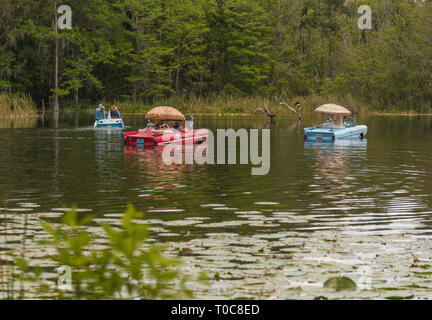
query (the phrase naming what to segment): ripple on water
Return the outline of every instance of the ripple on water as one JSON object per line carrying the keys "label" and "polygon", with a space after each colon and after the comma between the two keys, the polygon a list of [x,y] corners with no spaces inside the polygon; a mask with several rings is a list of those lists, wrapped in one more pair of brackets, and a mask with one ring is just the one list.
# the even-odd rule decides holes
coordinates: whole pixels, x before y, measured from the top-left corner
{"label": "ripple on water", "polygon": [[186,211],[183,209],[179,209],[173,208],[171,209],[150,209],[146,211],[149,213],[169,213],[182,212]]}
{"label": "ripple on water", "polygon": [[171,221],[166,221],[162,223],[163,225],[168,226],[186,226],[198,224],[202,223],[202,221],[200,220],[175,220]]}
{"label": "ripple on water", "polygon": [[255,205],[278,205],[281,203],[275,202],[255,202]]}
{"label": "ripple on water", "polygon": [[207,208],[222,207],[226,207],[226,205],[222,204],[201,204],[200,206],[203,208]]}
{"label": "ripple on water", "polygon": [[53,208],[50,210],[57,211],[61,211],[65,212],[69,211],[74,210],[77,212],[90,212],[94,210],[92,209],[76,208]]}
{"label": "ripple on water", "polygon": [[18,203],[18,205],[24,208],[36,208],[40,207],[40,205],[35,203]]}

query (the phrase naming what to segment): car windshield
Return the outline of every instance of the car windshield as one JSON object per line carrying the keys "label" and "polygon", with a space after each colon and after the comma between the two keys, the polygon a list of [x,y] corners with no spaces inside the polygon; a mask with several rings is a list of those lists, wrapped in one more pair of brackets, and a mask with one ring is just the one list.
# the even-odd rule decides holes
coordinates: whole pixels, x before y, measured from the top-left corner
{"label": "car windshield", "polygon": [[343,117],[343,126],[348,127],[354,127],[356,125],[354,119],[351,117]]}
{"label": "car windshield", "polygon": [[158,131],[173,130],[182,131],[183,129],[183,124],[177,121],[162,121],[161,123],[157,123],[157,124],[150,122],[147,123],[147,129],[154,131]]}

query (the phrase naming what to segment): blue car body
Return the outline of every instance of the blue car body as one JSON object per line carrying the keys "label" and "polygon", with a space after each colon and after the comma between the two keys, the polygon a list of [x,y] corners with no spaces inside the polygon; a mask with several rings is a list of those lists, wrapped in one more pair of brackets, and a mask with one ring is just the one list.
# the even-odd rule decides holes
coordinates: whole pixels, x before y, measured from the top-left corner
{"label": "blue car body", "polygon": [[124,126],[123,120],[121,118],[119,119],[106,119],[96,120],[94,126],[94,127],[99,128],[123,128]]}
{"label": "blue car body", "polygon": [[350,117],[343,117],[342,125],[338,126],[330,123],[326,123],[320,126],[314,127],[304,128],[305,135],[304,136],[305,141],[329,142],[333,142],[337,139],[342,139],[346,138],[350,139],[355,138],[363,139],[366,135],[368,130],[367,126],[363,125],[356,125],[354,119]]}

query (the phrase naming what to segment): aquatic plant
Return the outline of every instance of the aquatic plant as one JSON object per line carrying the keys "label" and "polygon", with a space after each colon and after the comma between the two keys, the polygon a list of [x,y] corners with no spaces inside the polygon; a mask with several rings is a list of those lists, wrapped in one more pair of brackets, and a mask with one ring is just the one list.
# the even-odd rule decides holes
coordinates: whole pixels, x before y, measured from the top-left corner
{"label": "aquatic plant", "polygon": [[192,297],[192,293],[186,286],[187,281],[202,281],[205,277],[201,275],[196,279],[191,279],[182,275],[178,269],[182,261],[164,255],[162,246],[155,244],[148,244],[149,236],[149,225],[135,223],[135,219],[143,218],[143,213],[135,210],[130,204],[122,217],[120,226],[115,228],[104,223],[100,224],[108,243],[101,245],[88,230],[93,222],[93,216],[86,216],[80,219],[75,208],[65,213],[60,224],[43,223],[43,227],[50,237],[46,244],[55,248],[55,254],[49,256],[65,273],[59,277],[59,286],[42,280],[42,268],[29,269],[29,263],[20,257],[15,257],[15,263],[22,272],[14,276],[22,281],[29,281],[38,284],[37,291],[30,294],[38,298],[67,299],[175,299]]}
{"label": "aquatic plant", "polygon": [[333,277],[324,282],[324,288],[328,288],[333,289],[336,291],[347,290],[356,290],[357,286],[355,282],[351,279],[347,277]]}

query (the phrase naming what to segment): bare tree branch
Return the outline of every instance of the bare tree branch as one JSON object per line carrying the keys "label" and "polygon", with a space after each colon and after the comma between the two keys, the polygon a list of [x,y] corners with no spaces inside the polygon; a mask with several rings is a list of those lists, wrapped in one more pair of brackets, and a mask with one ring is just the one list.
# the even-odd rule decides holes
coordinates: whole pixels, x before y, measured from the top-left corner
{"label": "bare tree branch", "polygon": [[275,96],[276,101],[281,105],[283,105],[288,108],[292,111],[297,114],[298,118],[298,120],[301,120],[301,115],[300,110],[301,106],[298,100],[295,105],[296,109],[295,109],[290,106],[284,101],[283,102],[282,98],[285,94],[285,92],[283,90],[282,93],[280,97],[278,98]]}

